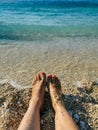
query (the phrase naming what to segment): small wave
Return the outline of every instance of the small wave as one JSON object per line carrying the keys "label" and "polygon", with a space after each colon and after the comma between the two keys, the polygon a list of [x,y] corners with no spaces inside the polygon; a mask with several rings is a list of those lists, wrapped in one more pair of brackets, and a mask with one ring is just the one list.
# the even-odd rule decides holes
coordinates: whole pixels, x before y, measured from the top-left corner
{"label": "small wave", "polygon": [[0,83],[1,87],[5,87],[2,85],[8,84],[12,86],[14,88],[18,89],[22,89],[31,88],[31,86],[30,85],[26,86],[18,84],[17,82],[12,80],[6,79],[2,80],[0,80]]}
{"label": "small wave", "polygon": [[66,26],[68,27],[64,26],[47,26],[27,25],[29,26],[23,25],[10,25],[6,26],[8,25],[3,26],[5,25],[0,25],[0,40],[4,39],[7,40],[25,41],[29,41],[42,40],[48,40],[52,39],[56,37],[62,37],[60,38],[65,37],[95,37],[93,38],[97,37],[98,33],[98,26]]}

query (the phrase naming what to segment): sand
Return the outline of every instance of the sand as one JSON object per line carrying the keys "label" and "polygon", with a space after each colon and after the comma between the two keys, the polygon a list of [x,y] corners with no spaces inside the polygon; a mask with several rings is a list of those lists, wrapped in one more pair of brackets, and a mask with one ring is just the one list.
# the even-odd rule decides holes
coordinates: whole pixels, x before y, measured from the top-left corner
{"label": "sand", "polygon": [[[98,128],[98,84],[94,82],[95,83],[90,84],[90,86],[86,86],[86,83],[80,88],[76,86],[73,85],[72,87],[64,88],[62,88],[62,95],[65,106],[70,114],[73,118],[81,130],[97,130]],[[0,130],[12,130],[12,129],[16,130],[18,127],[20,123],[20,122],[24,115],[28,107],[29,100],[31,95],[31,89],[18,89],[12,88],[14,87],[7,83],[6,84],[2,84],[0,91]],[[42,112],[41,113],[41,130],[54,130],[55,127],[54,122],[54,112],[51,106],[50,98],[48,93],[46,93],[45,96],[45,101]]]}
{"label": "sand", "polygon": [[[64,102],[65,106],[80,128],[82,130],[97,130],[98,128],[98,71],[98,48],[97,39],[90,39],[76,38],[74,39],[57,39],[53,41],[47,41],[46,40],[47,44],[43,43],[33,44],[24,43],[26,44],[17,44],[13,42],[9,45],[4,44],[0,46],[0,130],[12,130],[12,129],[16,130],[18,126],[28,107],[28,103],[30,98],[31,84],[33,76],[37,73],[41,71],[45,71],[47,75],[50,74],[55,74],[60,78],[62,86],[62,95]],[[46,94],[45,103],[43,109],[41,113],[41,130],[54,130],[54,113],[49,103],[46,103],[50,101],[48,93]]]}

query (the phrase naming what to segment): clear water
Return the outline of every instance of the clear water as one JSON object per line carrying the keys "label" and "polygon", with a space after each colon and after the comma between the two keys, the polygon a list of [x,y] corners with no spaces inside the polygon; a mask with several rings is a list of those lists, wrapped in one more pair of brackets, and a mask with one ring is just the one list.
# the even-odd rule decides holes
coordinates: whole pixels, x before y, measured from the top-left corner
{"label": "clear water", "polygon": [[58,0],[58,1],[51,0],[45,1],[47,0],[35,0],[37,1],[31,0],[16,0],[18,1],[12,0],[0,0],[0,40],[6,40],[25,41],[44,40],[49,40],[56,37],[62,38],[69,37],[91,37],[95,38],[98,37],[98,2],[97,0],[93,2],[94,1],[89,0],[85,2],[81,2],[81,0],[77,2],[76,0],[71,2],[62,1]]}

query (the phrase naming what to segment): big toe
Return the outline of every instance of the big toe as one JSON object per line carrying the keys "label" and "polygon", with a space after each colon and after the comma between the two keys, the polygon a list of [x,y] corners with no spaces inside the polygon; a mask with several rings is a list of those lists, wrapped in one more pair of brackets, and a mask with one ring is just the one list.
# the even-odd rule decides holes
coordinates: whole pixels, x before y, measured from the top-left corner
{"label": "big toe", "polygon": [[48,89],[51,91],[61,91],[61,85],[60,81],[57,76],[53,75],[48,75],[47,80],[48,85]]}
{"label": "big toe", "polygon": [[34,85],[38,82],[42,81],[42,82],[46,83],[46,74],[43,72],[39,73],[38,74],[34,76],[32,83]]}
{"label": "big toe", "polygon": [[40,77],[41,75],[41,80],[46,80],[46,76],[45,72],[41,72]]}

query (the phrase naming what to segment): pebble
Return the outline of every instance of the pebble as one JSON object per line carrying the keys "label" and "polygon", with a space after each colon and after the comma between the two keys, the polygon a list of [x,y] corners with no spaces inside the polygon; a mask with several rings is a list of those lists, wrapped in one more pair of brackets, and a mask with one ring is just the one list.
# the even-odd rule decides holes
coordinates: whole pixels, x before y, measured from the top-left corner
{"label": "pebble", "polygon": [[84,87],[83,86],[82,82],[81,81],[77,81],[73,83],[75,85],[80,88]]}
{"label": "pebble", "polygon": [[76,123],[78,123],[80,118],[79,119],[79,115],[78,114],[74,114],[74,119]]}
{"label": "pebble", "polygon": [[73,115],[71,111],[69,111],[70,116],[72,117],[72,115]]}
{"label": "pebble", "polygon": [[41,124],[43,124],[43,120],[41,120]]}
{"label": "pebble", "polygon": [[80,121],[80,126],[81,130],[87,130],[87,126],[85,122],[84,121]]}
{"label": "pebble", "polygon": [[7,103],[5,101],[4,103],[4,107],[6,110],[7,106]]}
{"label": "pebble", "polygon": [[94,80],[95,85],[98,85],[98,78],[96,78],[95,82]]}

